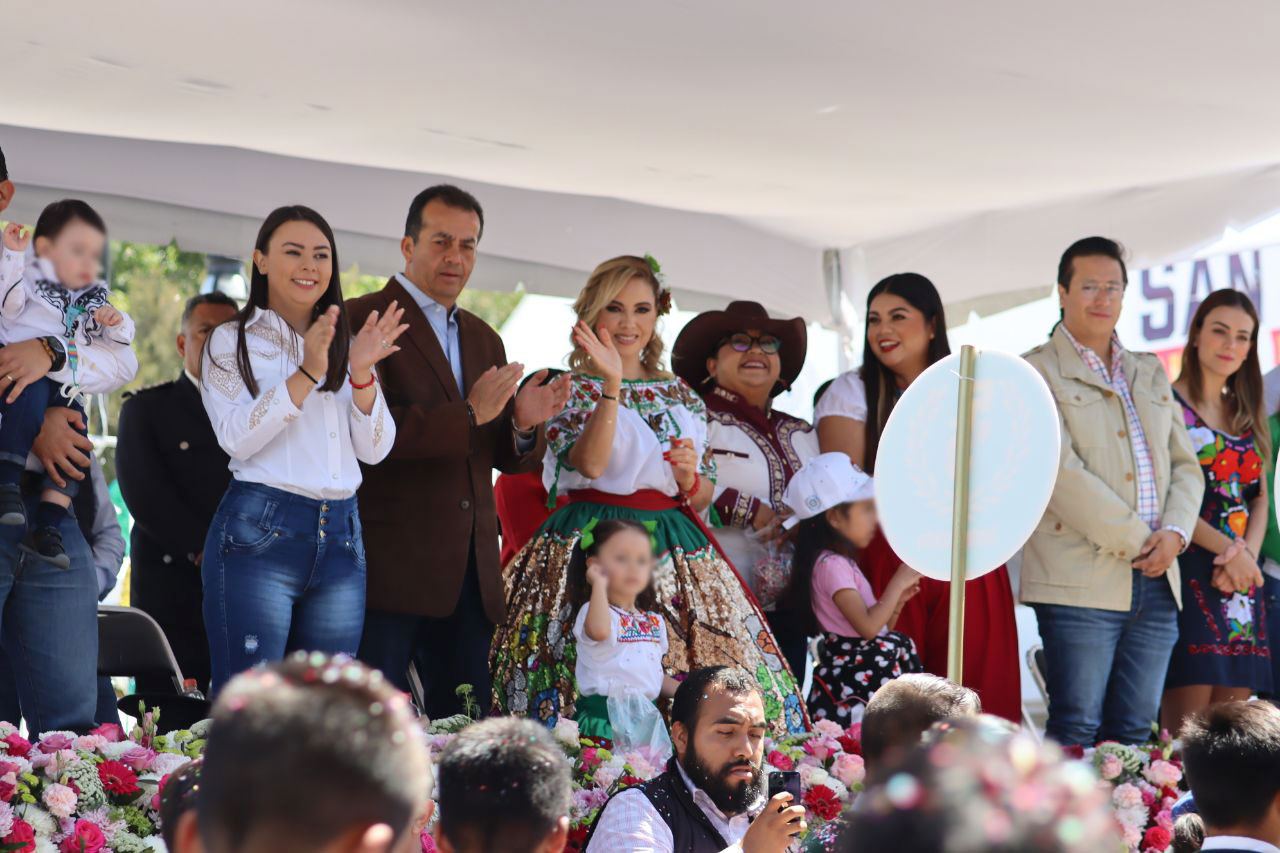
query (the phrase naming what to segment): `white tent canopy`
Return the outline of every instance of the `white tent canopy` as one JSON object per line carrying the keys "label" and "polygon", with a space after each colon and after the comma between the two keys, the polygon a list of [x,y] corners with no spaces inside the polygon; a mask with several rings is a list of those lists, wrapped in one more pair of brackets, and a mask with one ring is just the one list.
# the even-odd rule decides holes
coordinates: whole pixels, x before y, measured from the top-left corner
{"label": "white tent canopy", "polygon": [[823,249],[844,248],[845,291],[852,303],[881,274],[911,267],[935,278],[949,304],[1044,292],[1061,248],[1076,236],[1105,231],[1127,243],[1140,263],[1188,253],[1277,207],[1280,112],[1267,109],[1280,78],[1275,41],[1280,9],[1266,0],[1043,4],[998,0],[975,4],[818,0],[790,8],[757,0],[659,1],[645,5],[587,0],[532,0],[518,4],[342,3],[326,0],[186,4],[123,0],[113,4],[29,4],[5,13],[4,67],[12,72],[0,103],[0,140],[23,192],[11,212],[24,218],[51,196],[79,192],[101,202],[116,236],[160,240],[173,236],[192,249],[243,256],[265,211],[282,202],[308,202],[326,214],[341,233],[343,259],[374,273],[391,271],[406,203],[418,187],[447,174],[480,194],[490,223],[476,285],[571,294],[597,260],[622,252],[652,252],[664,262],[683,304],[693,308],[735,297],[758,299],[775,310],[831,320],[833,303],[824,290]]}

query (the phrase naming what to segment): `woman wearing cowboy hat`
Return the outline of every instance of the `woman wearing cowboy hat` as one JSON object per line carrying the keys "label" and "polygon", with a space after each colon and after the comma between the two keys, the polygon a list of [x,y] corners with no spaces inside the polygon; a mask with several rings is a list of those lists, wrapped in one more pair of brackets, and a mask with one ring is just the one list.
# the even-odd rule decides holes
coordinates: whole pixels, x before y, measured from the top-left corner
{"label": "woman wearing cowboy hat", "polygon": [[785,580],[775,568],[789,561],[772,559],[770,544],[778,532],[777,513],[785,508],[781,496],[792,476],[819,451],[817,435],[806,421],[773,409],[771,400],[791,385],[802,370],[808,344],[804,319],[773,320],[759,303],[735,300],[724,310],[703,312],[687,324],[674,344],[673,371],[701,394],[706,402],[709,422],[708,442],[718,473],[710,516],[718,541],[743,578],[762,601],[783,652],[796,675],[803,675],[806,643],[803,631],[770,605]]}
{"label": "woman wearing cowboy hat", "polygon": [[663,342],[656,324],[669,308],[670,296],[653,259],[622,255],[598,265],[578,297],[571,358],[572,393],[564,411],[548,423],[544,478],[549,501],[566,494],[569,503],[549,517],[530,542],[506,568],[507,616],[495,634],[491,662],[497,711],[535,718],[553,727],[561,715],[591,713],[578,706],[574,664],[573,608],[565,589],[570,563],[584,528],[594,522],[620,518],[638,522],[651,530],[657,563],[653,576],[658,611],[667,627],[666,671],[672,675],[710,665],[739,666],[754,675],[764,697],[766,719],[775,735],[805,730],[807,722],[800,690],[757,603],[700,519],[715,491],[716,467],[707,445],[706,405],[686,382],[662,369]]}

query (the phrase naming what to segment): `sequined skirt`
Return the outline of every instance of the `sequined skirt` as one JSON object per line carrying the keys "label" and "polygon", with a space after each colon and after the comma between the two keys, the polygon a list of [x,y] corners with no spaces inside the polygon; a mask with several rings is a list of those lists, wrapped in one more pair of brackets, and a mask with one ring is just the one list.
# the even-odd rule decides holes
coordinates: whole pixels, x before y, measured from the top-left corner
{"label": "sequined skirt", "polygon": [[575,614],[566,596],[566,575],[571,553],[581,530],[591,519],[627,518],[642,522],[656,522],[653,533],[658,559],[654,580],[659,609],[668,627],[667,671],[675,677],[701,667],[716,665],[738,666],[753,674],[763,693],[767,721],[775,734],[804,731],[808,723],[799,689],[752,595],[702,527],[679,508],[651,509],[576,500],[556,512],[504,571],[508,617],[495,633],[490,662],[495,707],[498,713],[532,717],[553,727],[561,716],[574,717],[576,652],[572,629]]}

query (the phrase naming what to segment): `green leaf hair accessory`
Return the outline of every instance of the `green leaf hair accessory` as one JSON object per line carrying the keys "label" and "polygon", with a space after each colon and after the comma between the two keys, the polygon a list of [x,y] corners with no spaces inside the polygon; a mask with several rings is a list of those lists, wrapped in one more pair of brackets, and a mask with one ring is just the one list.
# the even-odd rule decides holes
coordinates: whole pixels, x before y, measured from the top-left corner
{"label": "green leaf hair accessory", "polygon": [[658,545],[655,533],[659,522],[655,519],[641,522],[649,533],[652,550],[656,553],[658,549]]}
{"label": "green leaf hair accessory", "polygon": [[591,548],[595,543],[594,530],[600,521],[599,517],[592,517],[581,530],[579,545],[584,552]]}

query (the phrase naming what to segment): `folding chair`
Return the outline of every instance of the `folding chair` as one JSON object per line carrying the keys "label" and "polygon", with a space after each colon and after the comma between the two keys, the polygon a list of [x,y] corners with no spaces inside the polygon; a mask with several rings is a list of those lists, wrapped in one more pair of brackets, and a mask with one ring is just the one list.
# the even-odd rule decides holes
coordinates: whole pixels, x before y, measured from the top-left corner
{"label": "folding chair", "polygon": [[98,611],[99,648],[98,675],[117,677],[168,679],[174,689],[126,696],[118,702],[119,709],[130,716],[137,715],[139,701],[149,708],[161,710],[160,723],[162,733],[187,727],[209,716],[210,704],[199,690],[185,682],[178,663],[160,626],[150,615],[136,608],[100,605]]}

